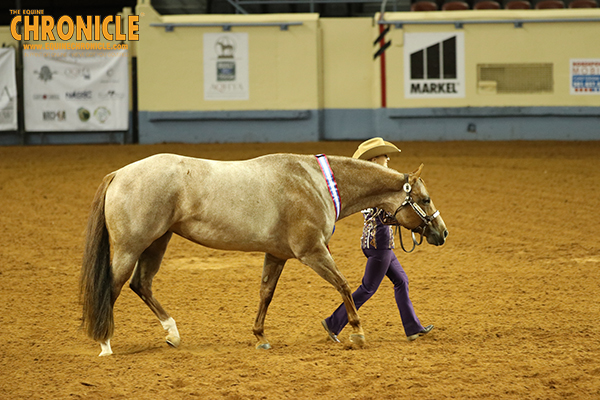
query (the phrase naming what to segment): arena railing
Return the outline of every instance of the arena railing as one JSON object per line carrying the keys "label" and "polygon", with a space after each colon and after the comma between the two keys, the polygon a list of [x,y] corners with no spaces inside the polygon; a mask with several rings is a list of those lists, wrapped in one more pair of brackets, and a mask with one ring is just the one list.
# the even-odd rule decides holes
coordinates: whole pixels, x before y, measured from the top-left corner
{"label": "arena railing", "polygon": [[376,22],[380,25],[394,25],[395,28],[400,29],[405,25],[454,25],[456,29],[462,29],[465,24],[492,24],[509,23],[513,24],[515,28],[522,28],[524,23],[551,23],[596,22],[600,22],[600,18],[555,18],[551,19],[547,18],[541,19],[509,19],[471,20],[411,20],[389,20],[381,19]]}
{"label": "arena railing", "polygon": [[151,23],[150,26],[157,27],[164,27],[166,32],[172,32],[177,27],[222,27],[223,31],[230,31],[232,27],[260,27],[279,26],[280,30],[284,31],[288,30],[289,26],[298,26],[303,25],[303,22],[273,22],[271,23]]}

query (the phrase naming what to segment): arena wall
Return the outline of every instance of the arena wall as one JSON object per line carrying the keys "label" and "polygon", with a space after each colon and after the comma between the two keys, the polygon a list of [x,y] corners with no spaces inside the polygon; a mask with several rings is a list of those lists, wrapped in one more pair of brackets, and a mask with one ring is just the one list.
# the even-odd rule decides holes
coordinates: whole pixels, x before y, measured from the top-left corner
{"label": "arena wall", "polygon": [[[375,110],[378,125],[376,134],[400,140],[497,140],[534,139],[600,139],[600,94],[571,94],[570,61],[576,59],[599,59],[598,46],[590,39],[600,35],[600,23],[579,21],[597,19],[600,13],[593,9],[571,9],[566,10],[492,10],[460,11],[449,13],[407,13],[385,14],[385,20],[405,22],[400,30],[392,26],[389,36],[393,44],[386,53],[387,87],[387,109]],[[405,98],[403,40],[406,34],[422,32],[464,32],[464,98]],[[492,82],[484,80],[481,69],[490,68],[503,69],[499,80],[512,80],[503,91]],[[546,87],[535,87],[545,83],[539,78],[548,73]],[[463,21],[462,27],[455,28],[454,21]],[[425,22],[438,23],[447,21],[452,24],[419,24]]]}
{"label": "arena wall", "polygon": [[[160,15],[146,2],[138,5],[134,13],[139,15],[139,42],[129,42],[132,67],[132,94],[137,87],[136,103],[131,103],[131,129],[115,140],[115,133],[101,134],[30,135],[29,143],[135,142],[144,143],[177,142],[290,142],[332,140],[358,140],[377,135],[394,140],[600,140],[600,93],[573,93],[571,74],[573,60],[600,61],[597,39],[600,35],[600,9],[530,10],[487,10],[419,13],[413,12],[386,13],[383,23],[390,28],[381,41],[390,45],[382,56],[374,56],[382,42],[373,43],[380,33],[379,15],[369,18],[319,18],[318,14],[190,15]],[[407,93],[415,85],[411,71],[405,70],[407,59],[420,51],[412,49],[415,38],[438,37],[454,37],[459,44],[455,68],[463,75],[451,82],[458,95],[448,95],[432,92]],[[212,54],[205,37],[216,37],[239,34],[247,38],[246,67],[239,63],[236,72],[247,70],[246,98],[207,98],[206,64],[206,54]],[[1,26],[0,40],[11,43],[9,30]],[[6,144],[7,134],[0,134],[0,144]],[[447,67],[440,58],[438,69]],[[420,49],[427,53],[429,44]]]}
{"label": "arena wall", "polygon": [[[381,57],[372,57],[380,46],[372,43],[379,34],[378,18],[320,18],[314,14],[160,16],[148,5],[139,5],[137,12],[146,14],[141,20],[139,49],[140,143],[183,142],[305,141],[360,139],[375,135],[395,140],[480,140],[551,139],[593,140],[600,138],[600,95],[574,95],[570,93],[570,59],[598,59],[597,47],[589,39],[600,36],[600,12],[596,10],[508,10],[425,13],[385,13],[385,20],[393,22],[384,40],[392,43],[385,53],[386,107],[381,106]],[[407,98],[405,94],[404,47],[405,33],[445,33],[464,34],[464,93],[463,97],[439,98],[433,97]],[[249,39],[249,100],[205,100],[203,96],[203,34],[225,32],[221,26],[174,27],[170,32],[163,25],[168,24],[233,24],[230,32],[247,32]],[[481,67],[505,66],[527,87],[528,75],[536,74],[535,65],[541,65],[550,76],[550,87],[543,89],[514,87],[507,92],[498,91],[493,82],[478,79]],[[302,24],[283,30],[276,26],[238,26],[234,24],[297,22]],[[455,21],[463,21],[462,26],[455,26]]]}
{"label": "arena wall", "polygon": [[[138,50],[140,143],[173,142],[253,142],[276,141],[319,141],[322,104],[322,78],[320,57],[321,49],[318,14],[220,15],[159,16],[150,6],[138,6],[138,14],[145,14],[140,20],[140,39]],[[204,92],[204,35],[209,34],[224,35],[222,26],[179,26],[183,25],[205,25],[234,23],[231,33],[246,33],[248,38],[248,87],[243,89],[249,93],[248,100],[206,100]],[[280,26],[252,26],[252,24],[294,22],[298,24],[281,31]],[[236,73],[240,74],[244,68],[238,60]],[[170,24],[175,24],[172,32],[160,24]],[[234,24],[247,24],[251,26],[238,27]]]}

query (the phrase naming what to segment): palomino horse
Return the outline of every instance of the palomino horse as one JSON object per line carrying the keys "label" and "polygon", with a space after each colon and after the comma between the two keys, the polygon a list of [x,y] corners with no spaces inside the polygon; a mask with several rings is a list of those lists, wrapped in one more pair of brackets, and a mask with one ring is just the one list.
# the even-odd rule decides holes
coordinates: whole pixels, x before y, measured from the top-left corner
{"label": "palomino horse", "polygon": [[101,344],[101,356],[113,354],[109,343],[114,331],[113,306],[125,283],[131,276],[130,287],[156,315],[167,333],[166,342],[176,348],[180,342],[180,336],[175,322],[153,296],[151,286],[171,237],[175,233],[196,243],[216,249],[264,252],[265,256],[261,282],[259,307],[253,330],[258,341],[257,348],[268,349],[270,345],[264,334],[264,323],[267,310],[286,260],[295,258],[310,267],[339,291],[347,308],[349,323],[353,330],[351,340],[358,348],[364,345],[364,335],[347,281],[335,265],[327,246],[337,220],[369,207],[380,207],[392,214],[401,225],[409,229],[419,229],[431,244],[442,245],[448,233],[420,177],[422,165],[413,173],[403,174],[371,162],[336,156],[328,158],[341,201],[335,206],[324,173],[314,155],[273,154],[244,161],[225,162],[192,158],[169,154],[159,154],[133,163],[107,175],[96,192],[88,224],[81,278],[81,289],[83,308],[83,324],[88,335]]}

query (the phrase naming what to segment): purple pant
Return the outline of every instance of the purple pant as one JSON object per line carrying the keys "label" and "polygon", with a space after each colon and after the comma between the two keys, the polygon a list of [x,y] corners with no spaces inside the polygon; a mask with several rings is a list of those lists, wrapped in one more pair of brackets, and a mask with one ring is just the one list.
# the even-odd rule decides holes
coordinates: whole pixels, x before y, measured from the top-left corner
{"label": "purple pant", "polygon": [[[415,334],[422,330],[423,328],[415,313],[412,303],[409,297],[408,279],[406,274],[392,250],[363,249],[363,252],[367,258],[367,262],[361,286],[352,294],[357,310],[373,296],[382,281],[384,276],[387,276],[394,285],[395,298],[405,332],[407,336]],[[338,335],[348,322],[348,316],[343,302],[326,321],[329,328],[334,334]]]}

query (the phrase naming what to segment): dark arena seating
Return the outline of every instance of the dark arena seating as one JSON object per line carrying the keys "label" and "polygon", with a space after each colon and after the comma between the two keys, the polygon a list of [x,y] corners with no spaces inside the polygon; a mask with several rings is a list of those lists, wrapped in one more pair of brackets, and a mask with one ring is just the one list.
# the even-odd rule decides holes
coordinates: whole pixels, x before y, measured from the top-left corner
{"label": "dark arena seating", "polygon": [[411,6],[411,11],[438,11],[439,9],[438,5],[434,1],[426,0],[418,0],[414,2],[413,2]]}
{"label": "dark arena seating", "polygon": [[568,8],[598,8],[598,2],[595,0],[573,0],[568,3]]}
{"label": "dark arena seating", "polygon": [[443,3],[442,7],[442,11],[454,11],[469,10],[470,8],[469,4],[467,2],[460,0],[447,0]]}
{"label": "dark arena seating", "polygon": [[565,3],[561,0],[537,0],[534,7],[536,9],[561,9],[565,8]]}
{"label": "dark arena seating", "polygon": [[532,8],[532,4],[527,0],[505,0],[504,4],[504,8],[507,9],[530,9]]}
{"label": "dark arena seating", "polygon": [[474,0],[471,4],[471,0],[444,0],[440,1],[432,0],[413,0],[411,4],[410,10],[415,12],[432,11],[440,11],[481,10],[497,10],[501,9],[514,10],[536,9],[595,8],[599,8],[599,0]]}
{"label": "dark arena seating", "polygon": [[501,4],[498,2],[494,0],[475,0],[473,7],[474,10],[494,10],[501,9]]}

